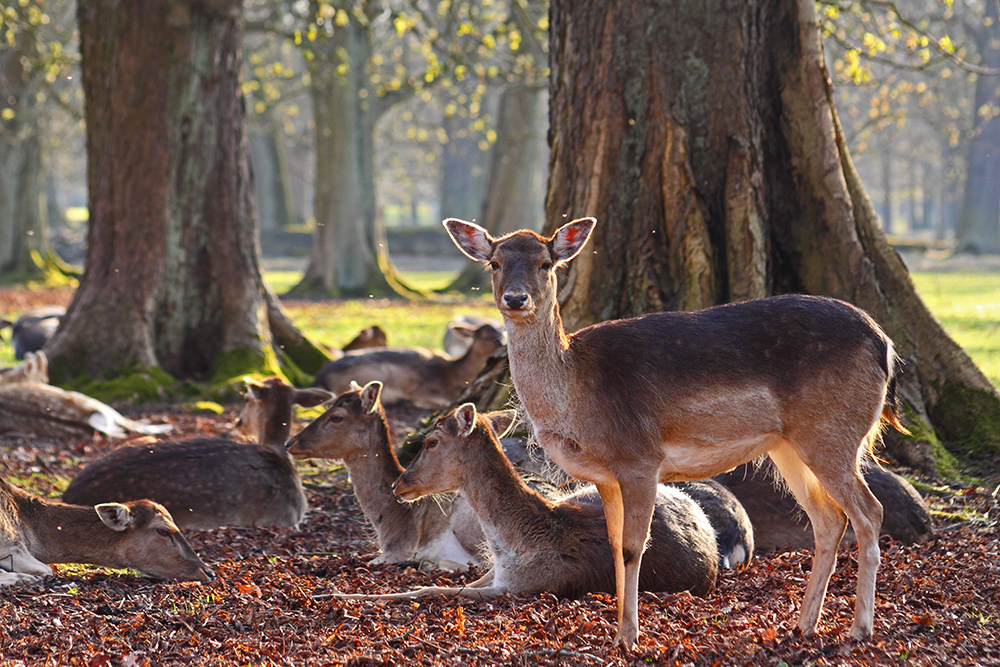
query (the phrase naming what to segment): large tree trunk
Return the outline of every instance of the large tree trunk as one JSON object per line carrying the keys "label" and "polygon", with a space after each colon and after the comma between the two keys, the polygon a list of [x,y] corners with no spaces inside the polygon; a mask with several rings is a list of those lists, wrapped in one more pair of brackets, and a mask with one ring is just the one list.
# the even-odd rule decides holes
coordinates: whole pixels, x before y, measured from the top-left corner
{"label": "large tree trunk", "polygon": [[916,445],[896,448],[902,455],[927,462],[927,445],[936,443],[935,433],[951,448],[1000,444],[1000,396],[966,354],[949,338],[919,298],[898,255],[888,246],[849,156],[834,109],[831,85],[824,66],[816,8],[810,0],[717,0],[709,3],[603,2],[582,3],[558,0],[552,3],[551,171],[546,210],[548,231],[571,217],[593,215],[600,221],[589,246],[572,264],[561,293],[564,320],[570,330],[603,320],[668,309],[690,309],[791,291],[842,297],[871,312],[893,338],[904,361],[901,392]]}
{"label": "large tree trunk", "polygon": [[86,114],[90,219],[86,272],[61,327],[49,345],[51,369],[58,379],[82,374],[111,378],[126,373],[161,367],[174,377],[223,380],[251,370],[278,371],[269,328],[262,280],[239,76],[243,5],[237,0],[198,1],[168,0],[122,3],[110,0],[82,0],[78,9]]}
{"label": "large tree trunk", "polygon": [[[969,145],[967,176],[962,207],[957,226],[958,249],[962,251],[1000,253],[1000,112],[1000,77],[981,75],[977,78],[974,109],[975,126],[973,138]],[[996,1],[987,0],[984,26],[981,38],[982,64],[993,69],[1000,69],[1000,20]],[[980,114],[981,109],[988,110],[985,116]]]}
{"label": "large tree trunk", "polygon": [[45,75],[38,58],[37,37],[26,17],[31,8],[14,3],[11,10],[19,15],[24,29],[17,31],[14,44],[0,43],[0,107],[6,112],[0,120],[0,280],[7,282],[37,279],[45,274],[44,258],[48,253],[46,221],[43,216],[42,198],[43,176],[40,118],[42,114],[36,98],[41,76]]}
{"label": "large tree trunk", "polygon": [[[365,26],[352,16],[346,25],[333,27],[331,33],[313,43],[314,58],[309,61],[316,141],[315,217],[316,225],[312,255],[302,280],[292,291],[297,294],[317,292],[340,297],[393,296],[397,291],[385,274],[392,274],[383,230],[376,218],[374,168],[374,129],[376,120],[389,106],[389,98],[375,96],[369,85],[366,64],[371,54],[371,46]],[[318,3],[313,1],[314,12],[319,13]]]}

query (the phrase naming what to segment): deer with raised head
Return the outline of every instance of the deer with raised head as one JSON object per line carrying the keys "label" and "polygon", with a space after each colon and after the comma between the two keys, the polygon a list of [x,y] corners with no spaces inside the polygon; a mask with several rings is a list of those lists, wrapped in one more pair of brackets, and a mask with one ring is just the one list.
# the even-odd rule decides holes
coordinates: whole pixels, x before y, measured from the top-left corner
{"label": "deer with raised head", "polygon": [[564,331],[558,307],[556,270],[581,252],[597,222],[591,217],[568,222],[548,238],[524,229],[496,239],[478,225],[450,218],[443,223],[463,253],[490,266],[494,299],[504,319],[513,385],[539,442],[550,458],[568,474],[595,483],[603,501],[616,568],[618,612],[617,644],[632,646],[638,638],[638,578],[658,482],[703,479],[767,453],[811,521],[817,546],[797,625],[807,636],[815,633],[841,538],[849,518],[859,545],[856,608],[850,636],[859,639],[871,636],[882,508],[865,483],[857,465],[868,453],[884,421],[901,430],[895,399],[896,358],[891,341],[866,313],[844,302],[824,297],[785,295],[725,305],[694,312],[665,312],[595,324],[570,334]]}
{"label": "deer with raised head", "polygon": [[0,478],[0,586],[30,582],[53,574],[50,563],[84,563],[113,568],[133,568],[156,578],[204,581],[214,578],[213,572],[197,555],[179,531],[166,509],[148,500],[139,500],[124,504],[105,503],[94,506],[71,505],[40,497],[18,488]]}
{"label": "deer with raised head", "polygon": [[384,384],[382,400],[385,404],[407,399],[419,408],[440,409],[449,406],[485,366],[490,357],[502,349],[504,342],[503,332],[488,324],[474,329],[458,325],[454,327],[456,334],[472,340],[464,355],[452,357],[428,349],[399,347],[354,351],[324,365],[317,375],[314,384],[339,394],[349,390],[352,381],[362,384],[377,380]]}
{"label": "deer with raised head", "polygon": [[6,385],[18,383],[31,382],[42,384],[47,384],[49,380],[47,357],[44,351],[28,352],[21,363],[11,368],[0,369],[0,385]]}
{"label": "deer with raised head", "polygon": [[[440,419],[425,439],[420,453],[394,485],[395,494],[411,502],[428,495],[458,489],[478,516],[493,556],[492,568],[479,579],[463,587],[429,587],[398,594],[337,596],[349,599],[406,599],[431,595],[449,595],[485,599],[508,592],[519,595],[547,591],[559,597],[578,597],[589,592],[612,592],[615,588],[615,569],[599,495],[591,485],[553,503],[526,485],[504,454],[496,435],[505,432],[516,417],[513,411],[478,415],[473,403],[465,403]],[[705,514],[693,499],[672,486],[661,486],[655,494],[648,551],[637,581],[642,590],[662,592],[690,591],[694,595],[705,595],[715,583],[718,561],[715,533]]]}
{"label": "deer with raised head", "polygon": [[320,389],[295,389],[279,378],[271,378],[261,382],[248,379],[245,403],[238,422],[238,429],[256,436],[257,444],[238,442],[222,438],[196,438],[189,440],[140,443],[119,448],[86,466],[72,481],[63,494],[64,501],[83,504],[149,498],[164,505],[174,517],[178,526],[190,529],[210,529],[228,525],[246,526],[267,525],[291,527],[300,523],[308,507],[300,476],[284,447],[292,426],[294,404],[313,406],[329,400],[332,395]]}
{"label": "deer with raised head", "polygon": [[358,502],[376,533],[376,540],[381,552],[370,564],[398,563],[414,561],[449,570],[467,569],[469,562],[483,564],[481,551],[485,538],[475,515],[464,499],[453,494],[418,503],[401,503],[391,490],[392,485],[403,472],[392,446],[385,412],[380,400],[383,384],[373,380],[361,388],[357,387],[340,395],[325,412],[287,442],[288,453],[297,458],[342,459],[348,468]]}

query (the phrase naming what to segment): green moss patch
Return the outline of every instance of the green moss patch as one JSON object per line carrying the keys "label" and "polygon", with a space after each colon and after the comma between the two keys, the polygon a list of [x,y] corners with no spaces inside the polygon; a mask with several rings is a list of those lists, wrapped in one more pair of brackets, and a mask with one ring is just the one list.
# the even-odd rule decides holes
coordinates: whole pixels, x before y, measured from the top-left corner
{"label": "green moss patch", "polygon": [[936,427],[940,438],[947,450],[960,456],[971,454],[995,456],[1000,453],[1000,400],[995,392],[972,388],[964,384],[956,382],[939,389],[939,399],[935,405],[929,407],[929,415]]}
{"label": "green moss patch", "polygon": [[179,382],[161,368],[156,367],[128,372],[111,379],[103,378],[95,379],[78,377],[59,383],[66,389],[73,390],[107,403],[118,401],[141,402],[152,402],[165,400],[185,395],[185,385]]}

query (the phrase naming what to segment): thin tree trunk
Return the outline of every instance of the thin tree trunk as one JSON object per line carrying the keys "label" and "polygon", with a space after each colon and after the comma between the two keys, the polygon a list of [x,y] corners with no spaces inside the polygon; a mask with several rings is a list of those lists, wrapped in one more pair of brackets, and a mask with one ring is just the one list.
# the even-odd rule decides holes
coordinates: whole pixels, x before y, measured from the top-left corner
{"label": "thin tree trunk", "polygon": [[83,0],[78,9],[86,109],[90,223],[85,274],[59,331],[49,345],[53,376],[64,379],[75,376],[111,377],[160,367],[174,377],[223,380],[248,371],[279,372],[267,323],[239,76],[243,5],[237,0],[210,1],[152,0],[140,3],[121,3],[109,0]]}
{"label": "thin tree trunk", "polygon": [[[0,120],[0,281],[19,282],[43,277],[45,272],[44,256],[48,254],[47,231],[42,204],[43,170],[41,154],[41,112],[37,100],[40,76],[44,74],[39,64],[36,34],[30,30],[20,30],[13,44],[0,45],[0,88],[3,98],[0,105],[7,113]],[[11,10],[25,16],[30,8],[14,3]]]}
{"label": "thin tree trunk", "polygon": [[564,320],[570,330],[603,320],[668,309],[691,309],[783,292],[802,292],[840,297],[869,311],[892,336],[905,363],[900,389],[916,438],[896,450],[913,461],[929,463],[928,445],[936,447],[938,435],[952,449],[1000,446],[1000,396],[964,352],[945,333],[920,300],[898,255],[889,247],[848,154],[832,100],[832,90],[824,64],[815,5],[808,0],[734,0],[665,6],[651,1],[577,3],[555,0],[552,5],[552,157],[546,213],[548,231],[570,217],[594,215],[599,222],[590,246],[572,264],[561,293]]}
{"label": "thin tree trunk", "polygon": [[[958,250],[970,252],[1000,253],[1000,77],[979,75],[976,85],[974,110],[975,126],[973,138],[969,146],[967,177],[961,211],[957,225]],[[982,65],[1000,70],[1000,19],[996,3],[992,0],[986,0],[986,18],[989,22],[982,39]],[[987,111],[985,117],[979,113],[983,108]]]}
{"label": "thin tree trunk", "polygon": [[[496,235],[524,228],[539,230],[544,220],[544,198],[543,175],[547,154],[545,139],[545,115],[547,96],[545,90],[525,85],[512,85],[505,89],[501,97],[497,126],[497,142],[494,146],[482,216],[480,224]],[[446,290],[468,291],[489,288],[488,273],[477,263],[470,261]],[[442,214],[447,217],[463,217],[443,209]]]}

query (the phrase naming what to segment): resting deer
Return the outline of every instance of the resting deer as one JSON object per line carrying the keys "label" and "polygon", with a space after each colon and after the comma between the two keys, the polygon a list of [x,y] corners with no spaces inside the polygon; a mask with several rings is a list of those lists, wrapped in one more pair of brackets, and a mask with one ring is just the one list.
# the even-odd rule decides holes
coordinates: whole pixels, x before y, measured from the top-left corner
{"label": "resting deer", "polygon": [[44,351],[28,352],[21,363],[11,368],[0,369],[0,385],[6,385],[27,382],[32,382],[46,385],[49,381],[47,357]]}
{"label": "resting deer", "polygon": [[290,527],[300,524],[308,505],[299,474],[284,448],[293,420],[293,404],[317,405],[331,398],[330,393],[317,389],[296,390],[277,377],[260,382],[247,379],[247,393],[238,428],[256,435],[259,444],[247,444],[220,438],[197,438],[189,440],[145,443],[122,447],[87,465],[72,481],[62,496],[65,501],[84,504],[149,498],[163,504],[175,518],[177,525],[189,529],[210,529],[228,525],[246,526],[269,525]]}
{"label": "resting deer", "polygon": [[66,504],[40,497],[13,486],[0,478],[0,586],[29,582],[54,574],[47,563],[86,563],[113,568],[133,568],[156,578],[207,581],[214,577],[212,570],[204,564],[179,531],[167,511],[161,506],[148,500],[139,500],[124,504],[106,503],[92,507]]}
{"label": "resting deer", "polygon": [[816,550],[797,625],[808,636],[815,632],[840,541],[849,517],[859,545],[856,609],[850,636],[861,640],[872,633],[876,574],[880,558],[878,535],[883,510],[861,477],[858,464],[869,451],[884,421],[901,430],[895,402],[896,358],[891,341],[868,315],[849,304],[829,298],[788,295],[730,304],[695,312],[665,312],[592,325],[570,335],[564,331],[558,308],[556,270],[582,251],[597,221],[586,217],[563,225],[549,238],[524,230],[494,239],[480,226],[450,218],[443,223],[463,253],[490,266],[494,299],[506,325],[510,369],[516,393],[531,422],[537,440],[552,460],[571,476],[594,482],[603,500],[616,567],[618,611],[617,643],[629,647],[638,640],[638,578],[658,482],[707,478],[767,452],[813,524]]}
{"label": "resting deer", "polygon": [[324,365],[317,375],[314,384],[339,394],[349,390],[352,380],[361,384],[376,380],[383,382],[383,403],[391,403],[407,399],[419,408],[440,409],[450,405],[483,368],[490,357],[503,347],[504,335],[491,325],[483,325],[474,330],[464,327],[456,327],[456,332],[473,340],[469,349],[461,357],[451,357],[423,348],[391,348],[355,351]]}
{"label": "resting deer", "polygon": [[[785,547],[795,549],[810,548],[814,546],[812,531],[808,520],[803,516],[794,498],[783,489],[774,485],[774,469],[765,461],[762,465],[744,465],[715,478],[733,492],[745,509],[754,527],[754,536],[758,548],[765,551]],[[929,510],[917,491],[905,479],[866,460],[861,467],[867,485],[883,507],[883,519],[880,534],[887,535],[904,544],[922,543],[934,532],[933,521]],[[848,527],[842,543],[853,543],[855,539],[852,528]]]}
{"label": "resting deer", "polygon": [[25,358],[27,353],[41,350],[57,329],[66,310],[63,306],[42,306],[25,311],[14,323],[4,320],[0,320],[0,330],[8,326],[12,328],[12,342],[15,353],[15,358],[19,360]]}
{"label": "resting deer", "polygon": [[[493,556],[492,568],[482,577],[464,587],[429,587],[398,594],[337,596],[350,599],[406,599],[431,595],[448,595],[484,599],[505,593],[523,594],[549,591],[560,597],[577,597],[589,592],[611,592],[615,585],[615,570],[599,495],[589,486],[555,503],[527,487],[503,453],[495,433],[504,433],[516,417],[513,411],[477,415],[475,405],[467,402],[440,419],[425,439],[421,452],[393,486],[397,495],[411,502],[430,494],[458,489],[477,513]],[[670,592],[688,591],[703,596],[715,584],[718,556],[714,532],[702,509],[689,497],[674,487],[661,486],[655,495],[649,549],[637,582],[643,590]]]}
{"label": "resting deer", "polygon": [[383,387],[381,382],[371,381],[362,388],[355,388],[339,396],[327,410],[288,442],[288,453],[297,458],[322,458],[343,460],[348,468],[358,502],[375,531],[380,553],[370,564],[416,561],[449,570],[467,569],[469,562],[482,564],[481,551],[485,538],[475,515],[464,499],[451,495],[411,504],[400,503],[390,488],[403,471],[392,448],[386,416],[380,398]]}
{"label": "resting deer", "polygon": [[103,402],[80,393],[37,382],[28,381],[9,384],[0,384],[0,433],[18,433],[32,436],[58,438],[91,436],[96,431],[115,438],[124,437],[129,432],[151,435],[165,433],[173,428],[169,425],[149,425],[127,418]]}

